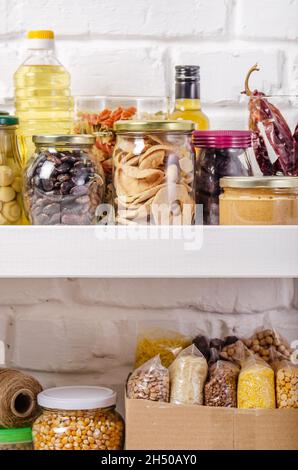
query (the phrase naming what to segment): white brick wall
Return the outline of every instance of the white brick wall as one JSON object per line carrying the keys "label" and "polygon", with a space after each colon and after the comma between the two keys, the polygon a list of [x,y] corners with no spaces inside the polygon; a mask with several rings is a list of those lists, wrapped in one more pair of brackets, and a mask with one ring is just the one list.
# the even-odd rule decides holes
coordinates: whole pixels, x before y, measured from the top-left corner
{"label": "white brick wall", "polygon": [[238,335],[245,335],[257,328],[271,324],[290,340],[298,339],[297,282],[295,293],[293,280],[248,280],[242,279],[214,280],[140,280],[50,279],[30,280],[0,280],[0,340],[6,344],[6,365],[31,371],[43,380],[46,385],[70,383],[71,379],[81,383],[122,384],[132,364],[137,333],[145,327],[159,325],[165,328],[177,329],[189,335],[202,331],[211,336],[224,336],[232,332]]}
{"label": "white brick wall", "polygon": [[[116,94],[159,95],[168,93],[173,87],[173,69],[175,64],[188,62],[201,65],[203,103],[214,127],[232,128],[245,126],[244,104],[239,101],[246,70],[258,60],[263,70],[253,78],[253,85],[271,93],[298,93],[298,60],[297,51],[298,29],[298,0],[74,0],[0,0],[0,100],[13,95],[12,74],[25,57],[23,37],[26,30],[33,28],[53,28],[57,34],[57,54],[71,73],[74,94]],[[47,386],[75,383],[122,383],[132,363],[134,343],[139,325],[148,320],[169,326],[183,328],[186,332],[204,330],[211,335],[225,335],[231,330],[241,335],[270,321],[290,339],[298,339],[298,284],[292,280],[65,280],[0,280],[0,340],[5,342],[7,365],[31,371]],[[288,110],[293,126],[297,118],[297,109]]]}
{"label": "white brick wall", "polygon": [[[254,76],[252,84],[269,93],[298,93],[298,68],[297,51],[298,29],[298,0],[177,0],[57,0],[0,0],[0,98],[13,95],[12,76],[13,72],[26,56],[23,38],[26,30],[33,28],[53,28],[57,34],[57,49],[59,57],[72,74],[73,94],[110,94],[159,95],[168,93],[173,90],[173,72],[175,64],[188,62],[201,65],[202,87],[202,101],[214,128],[244,127],[247,119],[244,102],[239,103],[245,75],[249,67],[257,61],[263,70]],[[290,124],[294,126],[297,116],[288,109]]]}

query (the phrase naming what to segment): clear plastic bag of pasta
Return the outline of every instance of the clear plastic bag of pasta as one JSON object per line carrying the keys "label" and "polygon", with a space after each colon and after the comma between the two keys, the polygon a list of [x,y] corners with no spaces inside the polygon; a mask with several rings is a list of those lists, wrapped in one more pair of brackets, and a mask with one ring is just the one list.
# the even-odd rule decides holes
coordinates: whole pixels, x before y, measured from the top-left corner
{"label": "clear plastic bag of pasta", "polygon": [[127,396],[131,399],[141,399],[154,401],[169,402],[169,371],[161,363],[160,356],[157,355],[135,370],[130,376],[127,383]]}
{"label": "clear plastic bag of pasta", "polygon": [[238,408],[247,409],[255,409],[259,408],[264,409],[271,409],[276,407],[275,396],[275,376],[274,371],[269,364],[259,357],[251,353],[247,356],[247,349],[245,348],[243,360],[240,359],[241,369],[238,380],[237,396]]}
{"label": "clear plastic bag of pasta", "polygon": [[203,405],[203,395],[204,387],[208,371],[208,365],[206,360],[202,353],[198,350],[194,344],[183,350],[177,357],[170,367],[170,381],[171,385],[170,402],[176,404],[182,404],[186,405],[190,404]]}
{"label": "clear plastic bag of pasta", "polygon": [[208,380],[205,385],[204,391],[205,403],[206,406],[226,407],[237,407],[237,387],[238,377],[240,370],[239,366],[229,361],[223,360],[217,360],[218,356],[218,352],[211,349],[211,355],[209,363],[209,367]]}
{"label": "clear plastic bag of pasta", "polygon": [[159,355],[161,362],[164,367],[169,367],[180,352],[191,343],[191,339],[188,337],[176,331],[157,327],[143,330],[138,336],[135,357],[135,368],[139,367],[146,362],[157,355]]}
{"label": "clear plastic bag of pasta", "polygon": [[270,351],[270,363],[273,368],[275,372],[276,400],[277,404],[277,408],[298,408],[298,365],[294,363],[282,354],[278,353],[272,348]]}

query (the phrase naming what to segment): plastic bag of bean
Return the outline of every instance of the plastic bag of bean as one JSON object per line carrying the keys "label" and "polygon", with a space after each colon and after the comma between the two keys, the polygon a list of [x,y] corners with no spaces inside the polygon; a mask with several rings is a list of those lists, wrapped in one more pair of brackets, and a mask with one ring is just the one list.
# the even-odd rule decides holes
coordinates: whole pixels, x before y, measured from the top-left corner
{"label": "plastic bag of bean", "polygon": [[[229,359],[229,355],[230,351],[229,347],[238,341],[238,338],[234,336],[228,336],[223,339],[217,338],[209,338],[205,335],[199,334],[192,341],[199,350],[204,356],[209,364],[212,354],[214,360],[214,355],[216,350],[218,355],[224,350],[223,356],[227,359]],[[211,349],[213,351],[211,354]],[[218,360],[219,358],[215,359]]]}
{"label": "plastic bag of bean", "polygon": [[289,344],[286,339],[281,336],[276,330],[270,327],[266,328],[267,327],[256,330],[252,336],[248,338],[243,340],[248,349],[268,363],[270,360],[270,349],[274,348],[276,352],[282,354],[287,358],[290,358],[292,350]]}
{"label": "plastic bag of bean", "polygon": [[141,399],[153,401],[169,402],[169,371],[161,363],[160,356],[157,355],[135,370],[130,376],[127,383],[127,396],[131,399]]}
{"label": "plastic bag of bean", "polygon": [[240,371],[240,367],[228,361],[221,360],[213,361],[213,359],[217,357],[218,353],[217,351],[213,352],[211,349],[211,360],[209,363],[209,367],[208,380],[205,385],[204,391],[205,403],[206,406],[226,407],[237,407],[237,388],[238,376]]}
{"label": "plastic bag of bean", "polygon": [[204,386],[208,371],[208,367],[206,359],[193,343],[180,353],[172,364],[169,370],[170,372],[170,379],[171,387],[170,402],[177,404],[192,404],[203,405],[203,396]]}
{"label": "plastic bag of bean", "polygon": [[220,353],[220,357],[225,360],[231,361],[236,363],[239,364],[246,354],[248,355],[250,354],[248,350],[245,346],[242,340],[239,340],[237,337],[233,336],[228,336],[230,337],[226,337],[224,341],[224,345]]}
{"label": "plastic bag of bean", "polygon": [[237,395],[237,400],[238,408],[249,409],[255,409],[259,408],[266,409],[276,408],[275,397],[275,377],[273,369],[262,359],[251,353],[247,358],[246,354],[241,362],[241,369],[238,380]]}
{"label": "plastic bag of bean", "polygon": [[270,354],[270,362],[275,372],[276,399],[277,403],[277,408],[298,408],[298,365],[293,363],[281,354],[276,353],[276,351],[271,347]]}
{"label": "plastic bag of bean", "polygon": [[180,352],[191,343],[191,339],[179,332],[157,327],[153,328],[145,329],[138,334],[135,356],[135,368],[139,367],[146,362],[157,355],[159,354],[161,362],[164,367],[169,367]]}

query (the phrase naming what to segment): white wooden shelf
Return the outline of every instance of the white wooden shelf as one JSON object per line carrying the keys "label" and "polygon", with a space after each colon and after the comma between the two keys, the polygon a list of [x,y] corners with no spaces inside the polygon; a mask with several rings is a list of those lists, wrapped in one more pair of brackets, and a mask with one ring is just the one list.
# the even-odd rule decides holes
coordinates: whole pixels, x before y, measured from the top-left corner
{"label": "white wooden shelf", "polygon": [[0,277],[4,278],[74,277],[120,278],[125,277],[154,278],[247,277],[298,277],[298,226],[214,227],[201,227],[165,228],[157,235],[158,227],[127,228],[123,227],[65,227],[26,226],[22,227],[0,227],[1,254],[0,259]]}

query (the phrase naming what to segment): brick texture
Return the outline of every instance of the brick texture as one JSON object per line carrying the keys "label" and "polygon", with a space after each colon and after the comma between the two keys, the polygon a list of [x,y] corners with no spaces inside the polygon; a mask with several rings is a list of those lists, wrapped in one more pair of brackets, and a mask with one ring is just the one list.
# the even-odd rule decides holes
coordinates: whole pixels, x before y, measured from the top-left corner
{"label": "brick texture", "polygon": [[[262,71],[252,77],[252,87],[258,87],[269,93],[297,93],[298,75],[297,43],[298,35],[298,0],[182,0],[84,0],[0,0],[0,102],[13,95],[13,73],[26,57],[24,34],[28,29],[52,28],[57,32],[57,55],[72,74],[73,94],[97,94],[163,95],[173,91],[173,68],[178,63],[201,64],[202,101],[214,128],[245,128],[247,115],[245,100],[239,100],[246,72],[253,63],[259,62]],[[222,336],[231,331],[245,335],[259,326],[272,323],[290,340],[298,339],[298,281],[277,279],[271,280],[95,280],[84,279],[30,280],[0,280],[0,360],[5,352],[6,365],[33,372],[45,386],[72,384],[122,384],[131,368],[137,331],[154,324],[191,333],[203,331],[212,336]],[[293,105],[285,103],[284,111],[293,127],[297,120],[297,101]]]}

